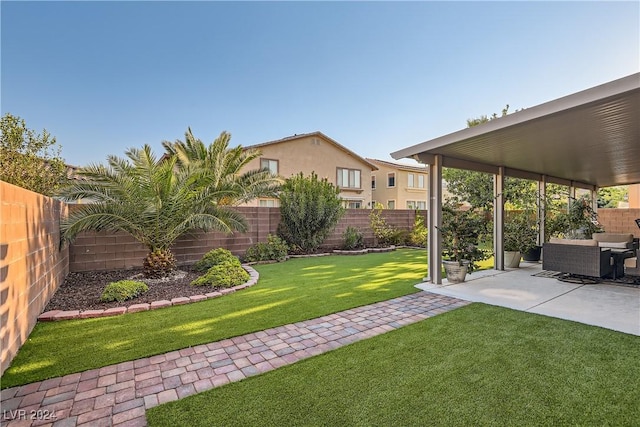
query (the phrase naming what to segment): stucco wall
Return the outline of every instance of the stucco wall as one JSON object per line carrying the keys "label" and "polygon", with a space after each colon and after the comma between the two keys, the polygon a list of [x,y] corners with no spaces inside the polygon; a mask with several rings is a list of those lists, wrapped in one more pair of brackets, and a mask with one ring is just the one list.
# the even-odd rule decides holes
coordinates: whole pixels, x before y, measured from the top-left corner
{"label": "stucco wall", "polygon": [[[342,189],[340,195],[343,199],[352,200],[358,199],[362,200],[362,208],[370,208],[371,198],[371,166],[318,135],[311,135],[257,147],[262,154],[259,159],[255,159],[246,166],[247,170],[260,168],[261,159],[278,160],[278,174],[286,179],[301,172],[308,176],[313,171],[321,178],[327,178],[329,182],[337,186],[337,168],[360,170],[361,174],[361,187],[357,189]],[[257,200],[247,204],[251,206],[258,206]]]}
{"label": "stucco wall", "polygon": [[37,318],[68,273],[68,249],[59,250],[59,219],[67,205],[53,199],[4,182],[0,180],[0,312],[1,316],[0,335],[2,345],[1,356],[1,372],[5,370],[35,325]]}

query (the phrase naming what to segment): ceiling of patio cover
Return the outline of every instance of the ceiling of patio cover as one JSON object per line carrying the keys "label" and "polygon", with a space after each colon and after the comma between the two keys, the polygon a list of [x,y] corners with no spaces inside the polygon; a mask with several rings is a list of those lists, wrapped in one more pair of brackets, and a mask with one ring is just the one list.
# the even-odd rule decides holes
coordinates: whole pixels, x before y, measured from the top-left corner
{"label": "ceiling of patio cover", "polygon": [[505,166],[507,175],[535,178],[544,174],[550,182],[572,182],[577,186],[583,185],[601,187],[640,183],[640,72],[611,82],[499,118],[482,125],[466,129],[397,151],[391,154],[394,159],[413,158],[423,163],[429,163],[435,154],[443,155],[443,165],[489,171],[494,167]]}

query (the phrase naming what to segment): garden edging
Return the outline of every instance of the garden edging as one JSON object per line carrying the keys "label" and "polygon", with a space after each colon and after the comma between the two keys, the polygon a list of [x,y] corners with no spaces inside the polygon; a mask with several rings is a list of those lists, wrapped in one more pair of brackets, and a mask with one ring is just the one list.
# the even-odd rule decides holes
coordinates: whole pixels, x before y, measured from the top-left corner
{"label": "garden edging", "polygon": [[242,267],[250,274],[250,279],[244,284],[214,292],[188,297],[177,297],[170,300],[162,300],[149,303],[135,304],[129,306],[125,306],[106,309],[81,311],[77,310],[70,311],[54,310],[43,313],[38,317],[38,321],[55,321],[106,317],[151,310],[178,305],[182,305],[220,297],[241,290],[248,288],[257,284],[259,277],[259,273],[249,265],[243,264]]}

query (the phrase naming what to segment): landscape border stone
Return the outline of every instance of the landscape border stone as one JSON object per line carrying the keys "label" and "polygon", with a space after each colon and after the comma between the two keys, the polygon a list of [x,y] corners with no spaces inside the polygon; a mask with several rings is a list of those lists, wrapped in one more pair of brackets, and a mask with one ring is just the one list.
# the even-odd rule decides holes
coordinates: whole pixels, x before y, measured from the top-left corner
{"label": "landscape border stone", "polygon": [[134,304],[130,306],[126,306],[111,308],[104,310],[88,310],[82,311],[76,310],[70,311],[54,310],[42,313],[38,318],[38,321],[56,321],[82,319],[113,316],[149,310],[159,309],[176,305],[181,305],[203,301],[209,299],[220,297],[240,290],[246,289],[257,284],[259,277],[259,273],[254,269],[248,265],[244,264],[243,267],[250,275],[250,279],[243,284],[230,288],[205,294],[188,297],[178,297],[171,300],[163,300],[140,304]]}

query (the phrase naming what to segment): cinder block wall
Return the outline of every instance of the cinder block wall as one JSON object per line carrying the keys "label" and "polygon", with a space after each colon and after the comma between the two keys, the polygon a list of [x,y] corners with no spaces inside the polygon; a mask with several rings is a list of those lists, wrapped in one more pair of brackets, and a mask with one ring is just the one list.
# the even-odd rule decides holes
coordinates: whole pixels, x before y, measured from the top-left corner
{"label": "cinder block wall", "polygon": [[[184,236],[177,240],[172,250],[179,264],[192,264],[201,258],[205,253],[213,248],[223,247],[240,256],[253,244],[266,241],[268,234],[276,234],[280,216],[279,208],[249,207],[238,207],[237,210],[245,216],[250,228],[246,233],[225,234],[220,232],[200,232]],[[103,232],[84,232],[78,236],[69,249],[69,267],[72,272],[126,269],[141,267],[142,261],[149,251],[127,234]],[[371,243],[374,239],[369,224],[369,210],[347,210],[340,222],[322,246],[329,248],[339,247],[343,241],[342,235],[348,226],[357,227],[364,235],[366,242]],[[408,210],[383,210],[383,215],[389,224],[401,229],[411,230],[415,221],[415,212]],[[421,212],[423,216],[427,213]]]}
{"label": "cinder block wall", "polygon": [[634,221],[635,219],[640,218],[640,209],[604,209],[602,208],[597,210],[598,216],[598,220],[604,228],[606,232],[613,233],[630,233],[637,237],[640,237],[640,230]]}
{"label": "cinder block wall", "polygon": [[0,307],[1,369],[3,373],[36,324],[37,318],[68,273],[68,249],[59,250],[59,221],[66,208],[65,204],[50,198],[4,182],[0,181]]}

